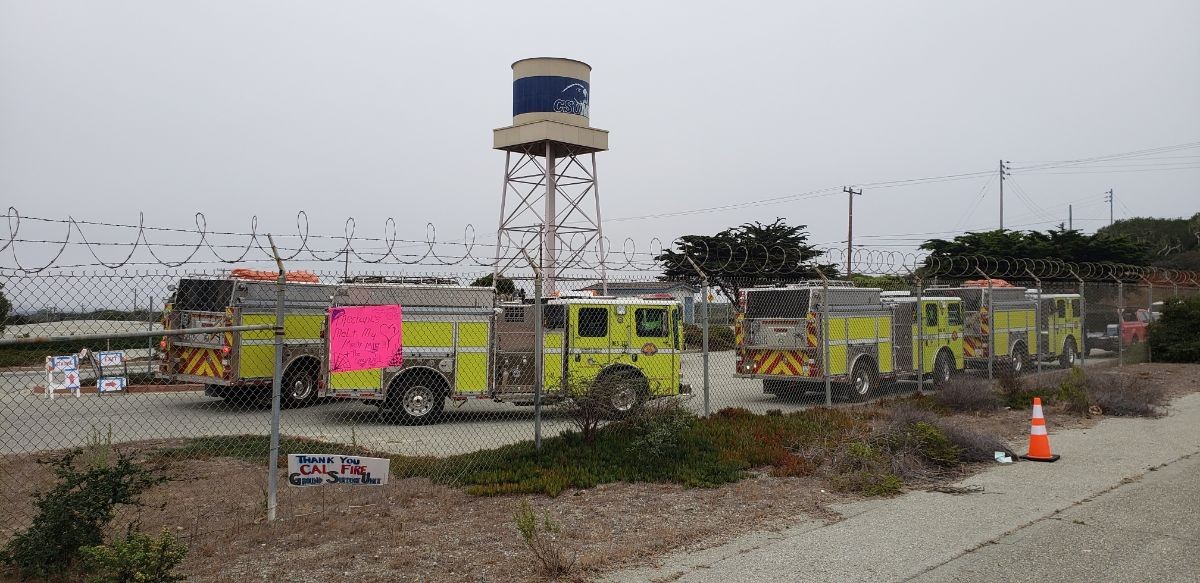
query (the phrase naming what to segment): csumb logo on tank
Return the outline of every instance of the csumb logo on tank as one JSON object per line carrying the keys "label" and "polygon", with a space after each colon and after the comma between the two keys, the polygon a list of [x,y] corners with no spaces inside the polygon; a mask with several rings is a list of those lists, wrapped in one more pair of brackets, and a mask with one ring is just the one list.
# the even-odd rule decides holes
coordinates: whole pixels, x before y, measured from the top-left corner
{"label": "csumb logo on tank", "polygon": [[588,88],[581,83],[576,82],[569,85],[562,90],[560,96],[553,102],[553,108],[555,112],[566,113],[588,117],[589,103]]}

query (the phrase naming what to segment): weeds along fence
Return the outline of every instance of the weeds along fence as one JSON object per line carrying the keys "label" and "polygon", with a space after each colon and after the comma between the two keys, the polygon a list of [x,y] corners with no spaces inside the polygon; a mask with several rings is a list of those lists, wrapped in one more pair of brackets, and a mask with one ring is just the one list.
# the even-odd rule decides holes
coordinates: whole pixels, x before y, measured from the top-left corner
{"label": "weeds along fence", "polygon": [[[33,495],[46,490],[54,477],[38,460],[76,447],[99,453],[116,448],[163,466],[175,482],[209,485],[190,494],[193,504],[140,511],[148,526],[167,525],[193,538],[266,519],[325,520],[342,509],[379,503],[398,490],[346,484],[298,487],[302,479],[355,476],[361,470],[322,458],[336,454],[388,457],[392,481],[413,478],[495,493],[471,482],[481,468],[496,476],[528,469],[502,466],[514,447],[532,452],[536,443],[617,419],[647,402],[677,401],[697,416],[735,407],[762,413],[853,402],[936,387],[946,373],[985,376],[1063,366],[1122,365],[1151,359],[1144,326],[1164,300],[1198,294],[1194,275],[1105,265],[1073,265],[988,258],[948,260],[858,256],[853,283],[805,268],[773,263],[769,252],[732,270],[737,253],[697,264],[696,276],[664,281],[656,268],[613,270],[605,283],[583,275],[561,279],[542,310],[532,302],[539,292],[532,274],[512,274],[513,287],[471,287],[492,269],[360,271],[341,264],[336,271],[290,271],[281,296],[276,272],[199,268],[0,269],[9,308],[0,333],[0,417],[4,420],[1,540],[29,523]],[[302,471],[288,471],[287,453],[315,456]],[[358,328],[333,322],[333,314],[360,319]],[[351,309],[399,306],[399,314]],[[395,336],[380,332],[396,322]]]}

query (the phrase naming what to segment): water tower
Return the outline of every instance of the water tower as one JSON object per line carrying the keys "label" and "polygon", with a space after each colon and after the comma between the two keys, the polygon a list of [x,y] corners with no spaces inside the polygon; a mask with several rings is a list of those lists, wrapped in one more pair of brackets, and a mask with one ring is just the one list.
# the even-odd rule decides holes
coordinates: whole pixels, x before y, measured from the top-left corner
{"label": "water tower", "polygon": [[591,66],[572,59],[540,57],[513,62],[513,125],[493,130],[494,149],[505,151],[505,169],[497,241],[495,277],[510,269],[529,265],[525,254],[541,265],[547,295],[555,291],[555,282],[569,269],[598,269],[600,278],[604,282],[603,243],[595,154],[608,149],[608,131],[590,127],[589,119]]}

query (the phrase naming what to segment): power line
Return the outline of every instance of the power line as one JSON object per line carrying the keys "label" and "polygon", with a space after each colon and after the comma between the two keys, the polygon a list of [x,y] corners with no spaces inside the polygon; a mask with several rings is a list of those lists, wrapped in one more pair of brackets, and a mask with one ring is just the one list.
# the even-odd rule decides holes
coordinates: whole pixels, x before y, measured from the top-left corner
{"label": "power line", "polygon": [[1139,169],[1117,170],[1089,170],[1059,171],[1044,171],[1024,172],[1021,174],[1036,175],[1072,175],[1095,174],[1118,174],[1148,172],[1158,172],[1184,170],[1193,170],[1200,169],[1200,165],[1194,166],[1167,168],[1153,168]]}
{"label": "power line", "polygon": [[1105,161],[1140,157],[1160,153],[1191,149],[1200,147],[1200,141],[1180,144],[1106,155],[1034,165],[1026,167],[1018,167],[1016,171],[1026,171],[1038,169],[1072,166]]}

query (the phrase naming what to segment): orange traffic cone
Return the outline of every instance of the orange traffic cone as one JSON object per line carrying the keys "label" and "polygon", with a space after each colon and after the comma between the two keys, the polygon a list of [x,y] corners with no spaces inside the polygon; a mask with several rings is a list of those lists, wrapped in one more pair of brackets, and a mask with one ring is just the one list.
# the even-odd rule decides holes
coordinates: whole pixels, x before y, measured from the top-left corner
{"label": "orange traffic cone", "polygon": [[1034,461],[1049,462],[1057,461],[1061,456],[1052,454],[1040,398],[1034,397],[1029,445],[1029,452],[1025,455],[1019,456],[1023,459]]}

